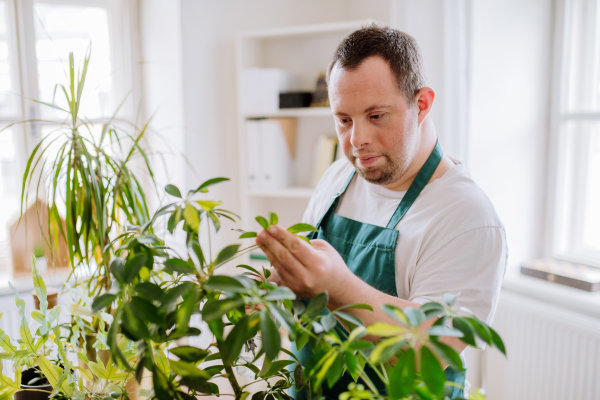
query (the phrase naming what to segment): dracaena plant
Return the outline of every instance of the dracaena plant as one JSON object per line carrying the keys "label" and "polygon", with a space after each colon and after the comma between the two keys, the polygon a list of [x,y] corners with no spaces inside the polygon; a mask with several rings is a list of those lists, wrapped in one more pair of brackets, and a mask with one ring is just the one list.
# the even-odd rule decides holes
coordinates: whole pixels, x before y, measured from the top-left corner
{"label": "dracaena plant", "polygon": [[[307,388],[310,399],[320,398],[322,384],[333,386],[347,370],[356,381],[341,395],[341,399],[442,399],[453,383],[446,383],[443,364],[462,371],[463,366],[458,353],[439,339],[444,336],[456,337],[471,346],[476,346],[476,338],[505,353],[503,342],[495,331],[466,310],[456,310],[454,305],[457,295],[445,295],[445,304],[429,303],[419,308],[400,309],[391,305],[384,306],[384,310],[396,321],[397,325],[380,323],[367,326],[352,312],[352,308],[373,309],[367,304],[347,305],[328,314],[323,313],[328,303],[328,293],[323,293],[308,301],[298,299],[292,291],[268,281],[269,269],[260,271],[248,265],[238,265],[240,273],[234,276],[216,275],[217,268],[256,247],[235,244],[225,247],[213,258],[199,239],[199,232],[203,220],[210,220],[218,233],[221,218],[236,219],[234,214],[221,208],[222,203],[198,198],[199,193],[207,193],[210,185],[226,180],[218,178],[207,182],[183,197],[177,187],[168,184],[166,191],[178,200],[163,207],[145,224],[125,234],[110,268],[117,285],[109,292],[97,297],[92,305],[94,313],[106,308],[117,309],[106,340],[114,358],[124,369],[135,372],[136,379],[141,380],[145,368],[152,374],[153,390],[149,395],[160,400],[174,399],[191,400],[198,395],[222,395],[213,380],[219,377],[227,379],[231,388],[227,392],[238,400],[245,400],[253,391],[251,385],[263,381],[268,389],[251,394],[253,400],[290,400],[287,390],[293,386],[297,389]],[[165,216],[169,230],[182,229],[186,232],[186,253],[177,254],[149,230],[161,215]],[[181,339],[189,339],[200,334],[198,327],[190,324],[192,314],[199,314],[213,336],[213,341],[202,347],[182,344]],[[295,356],[282,346],[281,334],[282,329],[298,349],[309,345],[315,353],[303,368]],[[133,362],[123,354],[116,340],[119,332],[137,345],[137,359]],[[373,368],[386,387],[386,394],[380,394],[365,371],[367,365]],[[268,218],[258,217],[257,221],[264,228],[278,222],[277,214],[271,213]],[[308,224],[297,224],[289,229],[295,233],[316,230]],[[343,323],[349,334],[342,337],[334,332],[339,320]],[[249,383],[241,384],[234,370],[254,379]],[[431,329],[424,331],[422,325],[433,318],[437,318]],[[255,237],[257,233],[241,231],[241,239]],[[369,337],[379,337],[377,341],[365,340]]]}
{"label": "dracaena plant", "polygon": [[[82,284],[87,294],[94,297],[110,288],[112,284],[107,262],[115,249],[111,244],[115,236],[121,233],[125,225],[141,225],[149,220],[149,213],[142,179],[134,166],[153,182],[153,172],[146,152],[142,146],[142,141],[148,130],[148,124],[140,128],[134,124],[117,118],[124,100],[111,117],[93,120],[88,119],[80,112],[91,53],[90,46],[79,69],[76,68],[73,53],[69,53],[68,80],[67,85],[59,84],[55,87],[55,96],[52,103],[35,101],[60,113],[58,119],[41,121],[52,130],[40,140],[29,156],[23,178],[21,197],[21,216],[31,193],[35,193],[35,198],[44,198],[45,212],[37,214],[42,237],[52,252],[50,259],[60,250],[59,242],[65,240],[68,255],[58,254],[61,258],[67,258],[72,269],[82,268],[88,277]],[[45,215],[46,221],[41,221],[41,215]],[[22,121],[40,123],[37,120]]]}
{"label": "dracaena plant", "polygon": [[[78,349],[72,339],[73,333],[69,328],[69,324],[61,324],[58,320],[62,317],[60,304],[48,311],[47,291],[45,283],[37,268],[33,257],[33,279],[36,295],[39,300],[39,309],[31,312],[31,325],[28,321],[25,309],[25,302],[13,286],[9,284],[15,295],[15,302],[21,318],[18,339],[11,338],[0,329],[0,346],[3,351],[0,358],[13,361],[12,373],[2,371],[2,363],[0,363],[0,400],[11,399],[16,392],[22,390],[21,385],[28,385],[27,391],[45,392],[55,399],[97,400],[109,397],[113,399],[129,399],[124,383],[132,377],[132,373],[121,369],[109,358],[105,364],[100,359],[96,362],[88,360],[85,352]],[[125,337],[119,341],[123,354],[135,360],[136,344]],[[31,381],[22,381],[22,371],[33,367],[39,369],[39,377]],[[30,386],[40,379],[44,379],[53,387],[50,391]],[[75,366],[72,361],[75,355],[83,362]],[[99,314],[95,317],[103,319]]]}

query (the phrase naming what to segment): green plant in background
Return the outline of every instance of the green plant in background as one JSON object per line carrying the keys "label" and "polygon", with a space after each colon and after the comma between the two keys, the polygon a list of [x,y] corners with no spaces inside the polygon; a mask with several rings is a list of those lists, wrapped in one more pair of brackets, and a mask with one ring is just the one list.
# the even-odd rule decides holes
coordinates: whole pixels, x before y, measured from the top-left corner
{"label": "green plant in background", "polygon": [[33,249],[33,254],[35,258],[39,258],[44,257],[44,252],[43,247],[39,245],[35,245]]}
{"label": "green plant in background", "polygon": [[[84,352],[78,350],[68,342],[69,332],[64,332],[69,325],[60,325],[61,305],[48,310],[47,292],[45,283],[36,267],[35,257],[32,257],[33,279],[36,295],[40,302],[40,308],[31,312],[32,325],[38,328],[33,332],[26,318],[25,303],[13,286],[9,284],[15,295],[15,301],[21,318],[19,331],[21,337],[15,341],[0,329],[0,347],[4,350],[0,354],[0,358],[13,361],[14,379],[4,374],[0,362],[0,399],[11,399],[14,394],[22,389],[21,385],[34,385],[38,379],[46,379],[52,387],[52,391],[28,388],[29,391],[33,390],[47,393],[55,398],[67,398],[80,400],[89,399],[103,399],[107,397],[128,399],[128,394],[124,388],[125,381],[131,377],[131,373],[119,370],[110,359],[106,364],[89,362]],[[38,368],[41,372],[38,378],[26,382],[22,381],[22,371],[32,367]],[[135,358],[135,343],[123,338],[120,344],[124,352]],[[67,353],[74,353],[88,365],[89,369],[79,366],[74,366]]]}
{"label": "green plant in background", "polygon": [[[153,172],[146,153],[140,144],[148,128],[148,123],[142,129],[116,118],[123,102],[111,117],[101,122],[89,120],[80,114],[80,109],[90,57],[89,49],[80,70],[76,71],[73,53],[69,53],[68,85],[56,85],[55,92],[64,97],[66,109],[54,103],[37,102],[64,113],[64,118],[59,121],[42,121],[52,127],[52,131],[40,140],[29,156],[23,178],[21,198],[21,212],[27,204],[30,186],[34,185],[37,198],[44,193],[48,230],[41,232],[52,253],[59,250],[59,238],[64,238],[68,249],[68,259],[73,270],[81,266],[90,276],[84,283],[89,294],[94,296],[112,287],[107,261],[114,249],[109,245],[114,237],[120,234],[124,225],[141,225],[150,219],[144,188],[131,164],[141,157],[147,173],[153,183]],[[63,226],[59,211],[65,209],[65,222]]]}
{"label": "green plant in background", "polygon": [[[114,301],[119,301],[106,341],[114,357],[125,370],[134,371],[139,381],[145,368],[152,374],[154,389],[151,395],[158,399],[192,399],[195,395],[219,395],[219,388],[211,380],[218,377],[226,378],[236,399],[245,399],[250,393],[249,385],[264,381],[269,389],[252,394],[252,400],[290,400],[287,390],[291,387],[308,389],[311,398],[320,398],[322,384],[333,386],[346,371],[363,384],[353,384],[341,398],[443,399],[445,391],[454,383],[446,383],[442,362],[457,370],[464,369],[458,353],[439,339],[443,336],[456,337],[473,347],[477,338],[504,352],[504,345],[495,331],[472,315],[452,308],[458,295],[445,295],[445,305],[431,302],[420,307],[400,309],[390,305],[383,306],[386,313],[397,321],[397,325],[378,323],[365,327],[361,319],[347,311],[352,308],[373,309],[365,304],[347,305],[327,315],[322,314],[328,303],[328,293],[322,293],[306,303],[297,299],[293,292],[268,281],[269,270],[259,271],[248,265],[239,265],[241,273],[234,276],[215,275],[219,267],[255,247],[240,248],[238,244],[226,246],[212,259],[199,240],[199,228],[203,220],[210,220],[218,230],[220,217],[230,218],[234,214],[221,208],[221,202],[195,198],[196,194],[207,192],[209,185],[226,180],[219,178],[205,183],[184,198],[176,187],[169,184],[165,190],[179,200],[161,208],[147,223],[123,235],[123,242],[111,264],[111,272],[119,284],[118,288],[94,299],[93,312],[112,307]],[[172,233],[181,223],[186,235],[186,254],[176,254],[149,230],[158,217],[169,214],[168,228]],[[176,340],[200,335],[200,329],[189,325],[192,314],[200,314],[215,340],[204,348],[187,345],[176,345]],[[298,349],[309,345],[315,353],[304,367],[298,365],[295,356],[281,346],[281,326]],[[132,363],[123,355],[115,342],[119,331],[138,345],[137,360]],[[386,385],[387,395],[379,394],[363,368],[370,365]],[[248,369],[256,381],[242,385],[237,380],[234,369]],[[278,221],[276,214],[271,213],[268,220],[259,216],[257,220],[264,229]],[[316,230],[311,225],[299,224],[289,229],[293,232]],[[337,319],[348,328],[348,336],[336,334]],[[423,332],[422,325],[432,319],[436,319],[432,329]],[[241,356],[243,349],[254,349],[253,357]],[[256,233],[242,231],[242,238],[256,237]],[[375,342],[364,339],[367,335],[381,338]]]}

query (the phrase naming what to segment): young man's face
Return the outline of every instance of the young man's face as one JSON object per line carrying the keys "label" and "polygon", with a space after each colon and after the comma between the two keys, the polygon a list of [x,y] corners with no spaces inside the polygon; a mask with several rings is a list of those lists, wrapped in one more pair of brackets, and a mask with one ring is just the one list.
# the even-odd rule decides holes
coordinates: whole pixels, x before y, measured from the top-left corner
{"label": "young man's face", "polygon": [[329,97],[335,121],[338,138],[346,156],[363,178],[369,182],[385,186],[392,184],[402,177],[410,165],[418,149],[418,111],[415,105],[409,106],[407,101],[397,87],[396,80],[386,61],[379,57],[371,57],[364,60],[357,69],[348,71],[336,66],[331,71],[329,82]]}

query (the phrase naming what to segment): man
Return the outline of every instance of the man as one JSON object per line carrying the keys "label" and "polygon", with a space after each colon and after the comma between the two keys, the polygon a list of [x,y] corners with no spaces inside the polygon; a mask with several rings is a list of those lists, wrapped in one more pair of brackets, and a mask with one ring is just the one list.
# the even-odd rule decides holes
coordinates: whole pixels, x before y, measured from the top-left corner
{"label": "man", "polygon": [[[319,183],[305,213],[304,221],[318,227],[319,231],[311,246],[277,226],[261,232],[257,239],[276,271],[281,284],[288,287],[301,297],[309,298],[328,290],[330,298],[328,308],[332,310],[346,304],[367,303],[373,306],[374,312],[359,309],[349,310],[362,318],[367,326],[376,322],[394,323],[381,309],[382,304],[393,304],[401,308],[419,306],[430,301],[442,302],[444,293],[461,293],[456,305],[467,307],[488,324],[492,321],[506,264],[507,252],[504,228],[488,198],[476,184],[460,162],[442,153],[430,114],[435,96],[434,90],[426,86],[420,53],[413,37],[386,27],[372,25],[353,32],[343,40],[335,53],[327,73],[329,96],[339,142],[347,159],[335,162],[326,172]],[[335,398],[346,389],[347,380],[343,380],[331,390],[323,386],[324,396]],[[447,379],[464,385],[464,374],[446,369]],[[444,338],[445,342],[461,352],[466,346],[456,338]],[[460,397],[463,391],[456,389],[450,396]],[[301,363],[310,355],[301,354]]]}

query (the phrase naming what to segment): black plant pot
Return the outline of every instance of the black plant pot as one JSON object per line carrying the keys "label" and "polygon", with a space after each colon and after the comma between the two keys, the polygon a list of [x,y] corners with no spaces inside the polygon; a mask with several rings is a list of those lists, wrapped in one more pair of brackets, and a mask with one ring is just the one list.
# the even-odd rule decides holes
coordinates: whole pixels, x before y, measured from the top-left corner
{"label": "black plant pot", "polygon": [[[52,386],[44,379],[45,384],[39,385],[31,385],[21,384],[21,388],[22,390],[15,393],[14,398],[16,400],[48,400],[52,391]],[[37,367],[33,367],[26,370],[22,372],[22,378],[21,382],[28,382],[35,378],[39,376],[39,370]]]}

